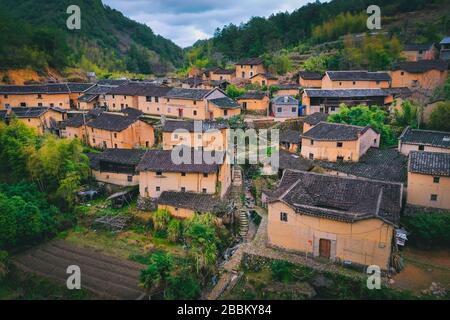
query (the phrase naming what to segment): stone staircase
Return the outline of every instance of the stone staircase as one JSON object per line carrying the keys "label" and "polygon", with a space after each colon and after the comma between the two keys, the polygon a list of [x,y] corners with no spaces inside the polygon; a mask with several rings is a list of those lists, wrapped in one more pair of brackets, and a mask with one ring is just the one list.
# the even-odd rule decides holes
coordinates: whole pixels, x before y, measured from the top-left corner
{"label": "stone staircase", "polygon": [[240,223],[240,235],[244,242],[246,241],[246,237],[249,229],[248,220],[247,210],[243,209],[241,209],[239,213]]}
{"label": "stone staircase", "polygon": [[236,167],[234,167],[233,170],[233,186],[242,186],[243,182],[242,172],[240,168]]}

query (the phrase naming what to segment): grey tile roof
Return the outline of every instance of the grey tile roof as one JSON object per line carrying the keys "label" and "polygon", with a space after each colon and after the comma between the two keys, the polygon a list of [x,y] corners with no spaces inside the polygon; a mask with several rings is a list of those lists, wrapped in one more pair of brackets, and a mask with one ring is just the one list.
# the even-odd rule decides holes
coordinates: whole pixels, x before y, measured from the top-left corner
{"label": "grey tile roof", "polygon": [[294,83],[287,83],[285,84],[279,84],[275,86],[279,88],[279,90],[298,90],[300,88],[298,84]]}
{"label": "grey tile roof", "polygon": [[107,149],[101,153],[96,155],[97,161],[106,161],[111,163],[129,165],[138,165],[147,150],[137,149],[126,149],[110,148],[112,149]]}
{"label": "grey tile roof", "polygon": [[190,77],[185,79],[184,79],[180,82],[187,84],[191,86],[197,86],[203,84],[205,81],[200,77]]}
{"label": "grey tile roof", "polygon": [[223,109],[235,109],[240,108],[240,107],[239,103],[228,97],[221,97],[223,98],[210,99],[209,101],[213,103],[217,106]]}
{"label": "grey tile roof", "polygon": [[272,103],[275,105],[298,105],[299,103],[299,101],[293,97],[291,96],[278,96],[272,99]]}
{"label": "grey tile roof", "polygon": [[13,113],[16,117],[21,118],[35,118],[39,117],[45,113],[51,108],[47,107],[18,107],[16,108],[11,108],[11,113]]}
{"label": "grey tile roof", "polygon": [[410,73],[420,73],[425,72],[431,70],[436,70],[443,71],[447,70],[448,66],[448,62],[441,60],[420,60],[418,61],[408,61],[400,62],[394,65],[393,70],[402,70],[406,71]]}
{"label": "grey tile roof", "polygon": [[396,149],[381,149],[371,148],[360,158],[359,162],[336,162],[314,161],[314,164],[326,169],[337,171],[354,176],[383,181],[397,182],[406,183],[407,169],[407,157],[402,154]]}
{"label": "grey tile roof", "polygon": [[116,87],[112,86],[102,85],[97,85],[88,89],[85,93],[86,94],[99,95],[104,94],[108,94],[111,90],[112,89]]}
{"label": "grey tile roof", "polygon": [[91,169],[95,170],[99,170],[100,168],[100,163],[99,159],[100,153],[87,153],[87,155],[89,159],[89,165]]}
{"label": "grey tile roof", "polygon": [[[194,132],[195,128],[195,122],[190,120],[182,121],[170,120],[166,120],[162,129],[163,132],[172,132],[178,129],[183,129],[189,132]],[[214,121],[197,121],[200,125],[200,129],[204,132],[208,130],[216,129],[219,130],[227,128],[229,126],[225,123]]]}
{"label": "grey tile roof", "polygon": [[98,98],[99,95],[97,94],[84,94],[84,95],[79,97],[78,100],[80,102],[91,102]]}
{"label": "grey tile roof", "polygon": [[94,86],[94,84],[92,83],[67,83],[68,89],[69,87],[70,92],[77,93],[81,93],[85,92],[90,88]]}
{"label": "grey tile roof", "polygon": [[237,62],[236,61],[236,65],[254,65],[263,64],[264,60],[261,58],[244,58],[246,59],[242,59]]}
{"label": "grey tile roof", "polygon": [[306,80],[321,80],[323,77],[323,75],[319,73],[313,72],[304,71],[300,71],[299,74],[300,77]]}
{"label": "grey tile roof", "polygon": [[423,145],[442,148],[450,148],[450,132],[446,132],[426,130],[413,129],[408,126],[402,133],[399,139],[402,143],[408,144]]}
{"label": "grey tile roof", "polygon": [[357,140],[360,135],[364,133],[372,127],[366,125],[366,127],[351,125],[336,123],[319,122],[319,123],[301,135],[304,138],[316,140],[335,141],[348,141]]}
{"label": "grey tile roof", "polygon": [[441,60],[445,60],[446,61],[450,60],[450,50],[446,49],[448,50],[441,50],[440,55],[441,56],[439,56]]}
{"label": "grey tile roof", "polygon": [[443,44],[450,44],[450,37],[444,37],[440,42],[441,46]]}
{"label": "grey tile roof", "polygon": [[123,79],[102,79],[97,82],[97,85],[104,86],[119,86],[125,84],[129,82],[129,80]]}
{"label": "grey tile roof", "polygon": [[320,122],[326,122],[328,118],[328,115],[324,113],[319,112],[315,112],[317,113],[314,113],[305,117],[304,122],[311,125],[315,125],[319,123]]}
{"label": "grey tile roof", "polygon": [[214,74],[225,75],[231,74],[235,73],[235,69],[225,69],[219,68],[213,71]]}
{"label": "grey tile roof", "polygon": [[392,95],[395,97],[399,97],[406,98],[411,96],[413,92],[407,87],[399,87],[397,88],[384,88],[383,90],[390,95]]}
{"label": "grey tile roof", "polygon": [[211,91],[212,90],[204,89],[193,89],[177,88],[173,88],[165,94],[165,97],[170,98],[186,99],[193,100],[201,100],[205,98]]}
{"label": "grey tile roof", "polygon": [[389,95],[389,93],[381,89],[305,89],[304,91],[308,97],[314,97],[343,98],[364,97],[385,97]]}
{"label": "grey tile roof", "polygon": [[403,51],[426,51],[430,49],[434,44],[406,44],[404,47]]}
{"label": "grey tile roof", "polygon": [[145,154],[138,166],[137,171],[167,172],[175,172],[198,173],[211,173],[218,172],[219,168],[219,164],[207,164],[203,158],[202,163],[198,164],[194,163],[194,156],[192,151],[190,155],[190,159],[193,163],[189,164],[175,164],[172,160],[172,150],[148,150]]}
{"label": "grey tile roof", "polygon": [[266,93],[262,91],[249,91],[245,93],[237,98],[239,100],[249,99],[254,100],[261,100],[265,98],[266,97]]}
{"label": "grey tile roof", "polygon": [[0,86],[0,93],[3,94],[58,94],[71,93],[67,84],[43,84],[41,85],[26,85],[22,86],[14,85],[6,85]]}
{"label": "grey tile roof", "polygon": [[297,172],[293,175],[298,179],[288,188],[285,186],[282,187],[284,192],[274,192],[276,198],[271,197],[271,201],[279,200],[294,208],[298,213],[313,216],[322,217],[327,219],[348,222],[352,223],[361,220],[373,218],[379,218],[391,224],[397,225],[399,221],[402,197],[402,185],[397,183],[384,182],[359,178],[346,178],[307,172]]}
{"label": "grey tile roof", "polygon": [[313,163],[309,160],[302,157],[296,154],[291,153],[280,149],[279,154],[279,168],[283,170],[289,170],[304,171],[308,171],[313,168]]}
{"label": "grey tile roof", "polygon": [[280,142],[291,143],[299,144],[301,140],[301,133],[300,131],[292,130],[280,130],[279,137]]}
{"label": "grey tile roof", "polygon": [[184,192],[164,191],[160,196],[157,201],[159,205],[167,205],[172,206],[176,208],[184,208],[192,210],[196,212],[205,213],[212,213],[216,207],[218,207],[221,203],[219,198],[212,195],[206,194],[202,194],[190,192]]}
{"label": "grey tile roof", "polygon": [[390,75],[386,72],[370,72],[363,70],[357,70],[353,71],[328,71],[326,72],[331,80],[336,81],[340,80],[345,81],[391,81]]}
{"label": "grey tile roof", "polygon": [[117,114],[107,113],[103,113],[87,123],[87,126],[93,128],[106,130],[111,131],[119,132],[124,130],[137,121],[138,121],[138,118],[134,116],[126,116]]}
{"label": "grey tile roof", "polygon": [[78,128],[82,126],[85,122],[87,123],[91,118],[90,116],[86,114],[83,118],[83,114],[77,114],[73,116],[64,121],[64,125],[67,127]]}
{"label": "grey tile roof", "polygon": [[268,79],[269,80],[278,80],[278,78],[272,74],[270,73],[258,73],[256,74],[249,79],[252,79],[258,76],[262,76]]}
{"label": "grey tile roof", "polygon": [[450,153],[422,152],[424,151],[412,151],[409,155],[408,172],[439,176],[443,176],[450,177]]}
{"label": "grey tile roof", "polygon": [[131,82],[112,88],[109,92],[109,94],[117,95],[140,96],[148,96],[161,97],[166,95],[172,88],[169,87],[156,85],[152,83],[144,82]]}

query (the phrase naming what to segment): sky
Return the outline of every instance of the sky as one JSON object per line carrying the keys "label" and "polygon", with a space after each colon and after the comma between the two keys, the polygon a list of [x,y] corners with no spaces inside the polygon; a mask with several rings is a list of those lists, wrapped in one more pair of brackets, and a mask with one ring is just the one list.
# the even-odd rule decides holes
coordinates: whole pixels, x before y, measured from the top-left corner
{"label": "sky", "polygon": [[195,41],[212,37],[216,28],[221,27],[230,23],[239,24],[247,21],[253,16],[262,16],[266,17],[274,13],[288,11],[290,12],[311,1],[305,0],[103,0],[103,3],[122,12],[126,16],[136,21],[147,24],[155,33],[171,40],[181,47],[186,47],[192,45]]}

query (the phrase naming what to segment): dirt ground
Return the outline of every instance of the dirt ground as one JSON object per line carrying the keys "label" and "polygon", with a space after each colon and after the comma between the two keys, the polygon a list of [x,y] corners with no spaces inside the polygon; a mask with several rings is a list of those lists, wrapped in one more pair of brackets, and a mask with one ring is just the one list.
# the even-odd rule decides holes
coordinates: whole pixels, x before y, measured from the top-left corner
{"label": "dirt ground", "polygon": [[399,289],[409,290],[415,293],[420,293],[424,290],[429,289],[433,282],[440,285],[448,290],[450,287],[450,251],[448,250],[431,251],[421,250],[409,247],[402,251],[405,261],[406,268],[400,273],[393,277],[394,282],[392,286]]}

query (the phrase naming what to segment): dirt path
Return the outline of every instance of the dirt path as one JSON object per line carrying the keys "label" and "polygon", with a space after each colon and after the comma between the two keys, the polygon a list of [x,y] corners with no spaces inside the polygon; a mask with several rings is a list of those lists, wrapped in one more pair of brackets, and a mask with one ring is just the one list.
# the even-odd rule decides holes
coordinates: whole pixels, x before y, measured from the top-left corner
{"label": "dirt path", "polygon": [[79,266],[81,271],[81,287],[93,293],[100,298],[131,300],[143,298],[143,292],[139,287],[139,275],[144,266],[133,262],[101,254],[91,249],[78,247],[61,240],[56,240],[32,249],[12,258],[12,262],[22,271],[32,273],[52,279],[64,286],[69,275],[66,272],[68,266],[73,265]]}

